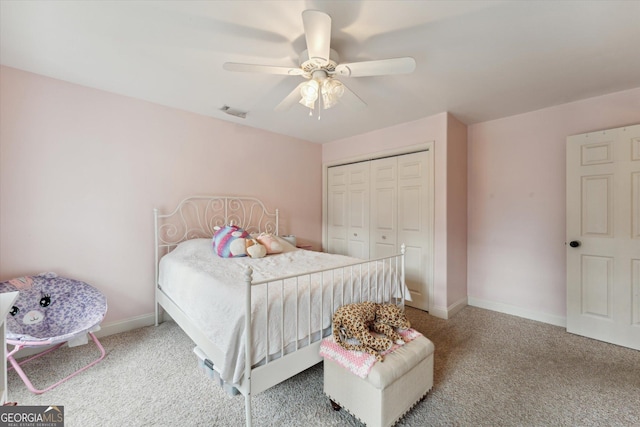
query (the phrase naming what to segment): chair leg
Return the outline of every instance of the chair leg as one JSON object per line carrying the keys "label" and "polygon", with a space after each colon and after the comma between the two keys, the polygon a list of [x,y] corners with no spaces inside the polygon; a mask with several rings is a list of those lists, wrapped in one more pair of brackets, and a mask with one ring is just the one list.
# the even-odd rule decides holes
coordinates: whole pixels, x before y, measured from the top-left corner
{"label": "chair leg", "polygon": [[[48,349],[38,353],[26,359],[20,361],[15,363],[22,365],[30,361],[40,357],[55,350],[56,350],[65,344],[65,342],[57,344]],[[7,355],[7,359],[12,356],[25,347],[24,345],[18,345]],[[14,368],[10,367],[7,369],[10,370]]]}
{"label": "chair leg", "polygon": [[15,359],[13,355],[16,352],[11,352],[7,355],[7,359],[31,392],[35,394],[41,394],[54,388],[71,378],[100,362],[105,357],[106,353],[103,347],[95,335],[89,331],[89,335],[100,351],[100,356],[95,360],[54,384],[42,390],[35,388],[21,367],[22,364],[41,356],[60,347],[63,343],[36,355],[19,363]]}

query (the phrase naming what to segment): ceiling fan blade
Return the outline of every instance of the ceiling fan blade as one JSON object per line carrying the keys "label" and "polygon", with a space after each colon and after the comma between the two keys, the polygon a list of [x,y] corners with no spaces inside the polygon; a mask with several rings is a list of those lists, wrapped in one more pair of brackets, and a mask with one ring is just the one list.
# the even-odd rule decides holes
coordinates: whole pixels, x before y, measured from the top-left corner
{"label": "ceiling fan blade", "polygon": [[352,91],[348,87],[342,83],[344,90],[343,95],[339,98],[339,102],[346,105],[349,108],[353,110],[362,110],[368,105]]}
{"label": "ceiling fan blade", "polygon": [[306,83],[306,81],[301,83],[282,101],[275,107],[275,111],[279,111],[280,112],[285,111],[291,108],[294,104],[298,103],[301,98],[301,94],[300,92],[302,85]]}
{"label": "ceiling fan blade", "polygon": [[234,63],[228,62],[223,64],[223,69],[230,71],[245,72],[260,73],[284,75],[301,75],[305,72],[301,68],[297,67],[288,67],[272,66],[252,64]]}
{"label": "ceiling fan blade", "polygon": [[303,23],[309,59],[319,66],[323,66],[328,63],[330,56],[331,19],[328,14],[315,10],[304,10],[302,14]]}
{"label": "ceiling fan blade", "polygon": [[414,72],[416,65],[414,58],[410,57],[397,58],[349,63],[339,64],[335,70],[336,74],[343,76],[357,77],[368,76],[374,76],[394,74],[404,74]]}

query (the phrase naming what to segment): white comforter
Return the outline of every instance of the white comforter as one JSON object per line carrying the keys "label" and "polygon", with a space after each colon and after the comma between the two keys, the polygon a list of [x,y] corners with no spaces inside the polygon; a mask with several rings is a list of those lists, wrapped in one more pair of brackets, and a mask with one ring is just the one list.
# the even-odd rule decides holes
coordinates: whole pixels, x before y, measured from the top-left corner
{"label": "white comforter", "polygon": [[[224,354],[222,361],[218,361],[216,366],[223,380],[238,384],[244,372],[244,353],[245,272],[247,264],[253,268],[253,282],[351,264],[360,260],[344,256],[297,249],[292,246],[287,247],[283,253],[258,259],[244,258],[220,258],[213,251],[210,239],[195,239],[181,243],[175,250],[162,257],[159,268],[159,286],[191,319]],[[268,332],[269,355],[278,357],[284,345],[286,355],[297,339],[301,346],[306,345],[310,330],[315,342],[322,330],[329,331],[333,309],[343,304],[361,300],[389,301],[389,294],[399,295],[397,279],[393,290],[388,283],[394,266],[387,263],[383,268],[379,261],[369,267],[350,267],[332,274],[304,276],[297,280],[292,279],[270,283],[266,291],[266,284],[252,287],[252,363],[256,364],[265,359]],[[267,328],[266,313],[269,306],[269,323]],[[281,303],[282,294],[285,300],[284,310]],[[387,284],[382,286],[383,275]],[[265,304],[267,291],[269,304]],[[409,294],[405,286],[404,295]],[[296,334],[296,318],[298,326]]]}

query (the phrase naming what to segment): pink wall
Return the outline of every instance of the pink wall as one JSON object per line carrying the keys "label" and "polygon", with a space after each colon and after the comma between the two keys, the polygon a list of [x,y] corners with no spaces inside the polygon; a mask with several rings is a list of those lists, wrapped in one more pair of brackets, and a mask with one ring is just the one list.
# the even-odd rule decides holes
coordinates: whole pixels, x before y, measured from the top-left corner
{"label": "pink wall", "polygon": [[0,280],[50,270],[92,283],[107,295],[110,307],[106,322],[117,321],[153,312],[153,207],[169,209],[188,194],[239,194],[261,198],[269,208],[279,208],[283,219],[282,232],[297,234],[300,241],[321,245],[321,146],[316,144],[84,87],[1,66],[0,74]]}
{"label": "pink wall", "polygon": [[[466,127],[452,116],[445,113],[323,145],[319,145],[64,82],[0,66],[0,279],[52,270],[91,282],[106,293],[111,303],[107,323],[150,313],[153,309],[152,207],[168,209],[188,194],[243,194],[263,198],[269,206],[281,209],[284,232],[297,234],[300,241],[321,245],[322,164],[435,140],[435,226],[434,305],[445,309],[466,295],[475,302],[493,307],[500,304],[560,324],[565,317],[565,136],[640,122],[640,88]],[[466,245],[468,258],[466,284],[460,254]],[[467,203],[468,229],[461,222]],[[238,161],[246,163],[242,168],[232,166]]]}
{"label": "pink wall", "polygon": [[[447,142],[448,122],[450,117],[449,113],[441,113],[433,116],[364,134],[324,144],[322,153],[323,163],[332,163],[347,160],[355,157],[393,150],[434,141],[434,162],[435,166],[434,177],[435,185],[434,206],[434,297],[432,302],[438,312],[446,312],[450,303],[448,293],[452,291],[457,294],[466,294],[466,282],[463,278],[461,282],[448,282],[448,262],[454,254],[447,249],[448,242],[447,223],[451,219],[448,215],[447,197],[448,164],[447,160],[448,152]],[[466,257],[466,246],[456,248]],[[461,215],[464,217],[463,226],[466,226],[466,211]],[[453,290],[454,286],[464,287],[464,289]],[[458,145],[462,146],[461,140],[457,139]],[[464,194],[459,197],[467,199]]]}
{"label": "pink wall", "polygon": [[566,318],[565,253],[565,138],[570,135],[640,123],[640,88],[626,91],[469,126],[468,163],[468,292],[470,302],[491,307],[502,304],[510,311],[562,325]]}

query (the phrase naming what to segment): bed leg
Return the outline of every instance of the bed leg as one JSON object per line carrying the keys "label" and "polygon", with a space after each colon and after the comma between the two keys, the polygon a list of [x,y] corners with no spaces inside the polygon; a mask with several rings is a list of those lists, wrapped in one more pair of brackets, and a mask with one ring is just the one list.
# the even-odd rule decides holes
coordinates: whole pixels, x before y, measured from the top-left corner
{"label": "bed leg", "polygon": [[251,405],[251,398],[250,394],[246,394],[248,395],[245,395],[245,407],[246,425],[247,427],[251,427],[252,426]]}
{"label": "bed leg", "polygon": [[156,302],[155,307],[155,326],[159,326],[159,324],[164,322],[165,320],[165,314],[164,316],[165,311],[161,305],[159,304],[161,303]]}
{"label": "bed leg", "polygon": [[333,410],[336,411],[340,411],[341,409],[341,405],[340,405],[331,399],[329,399],[331,405]]}

